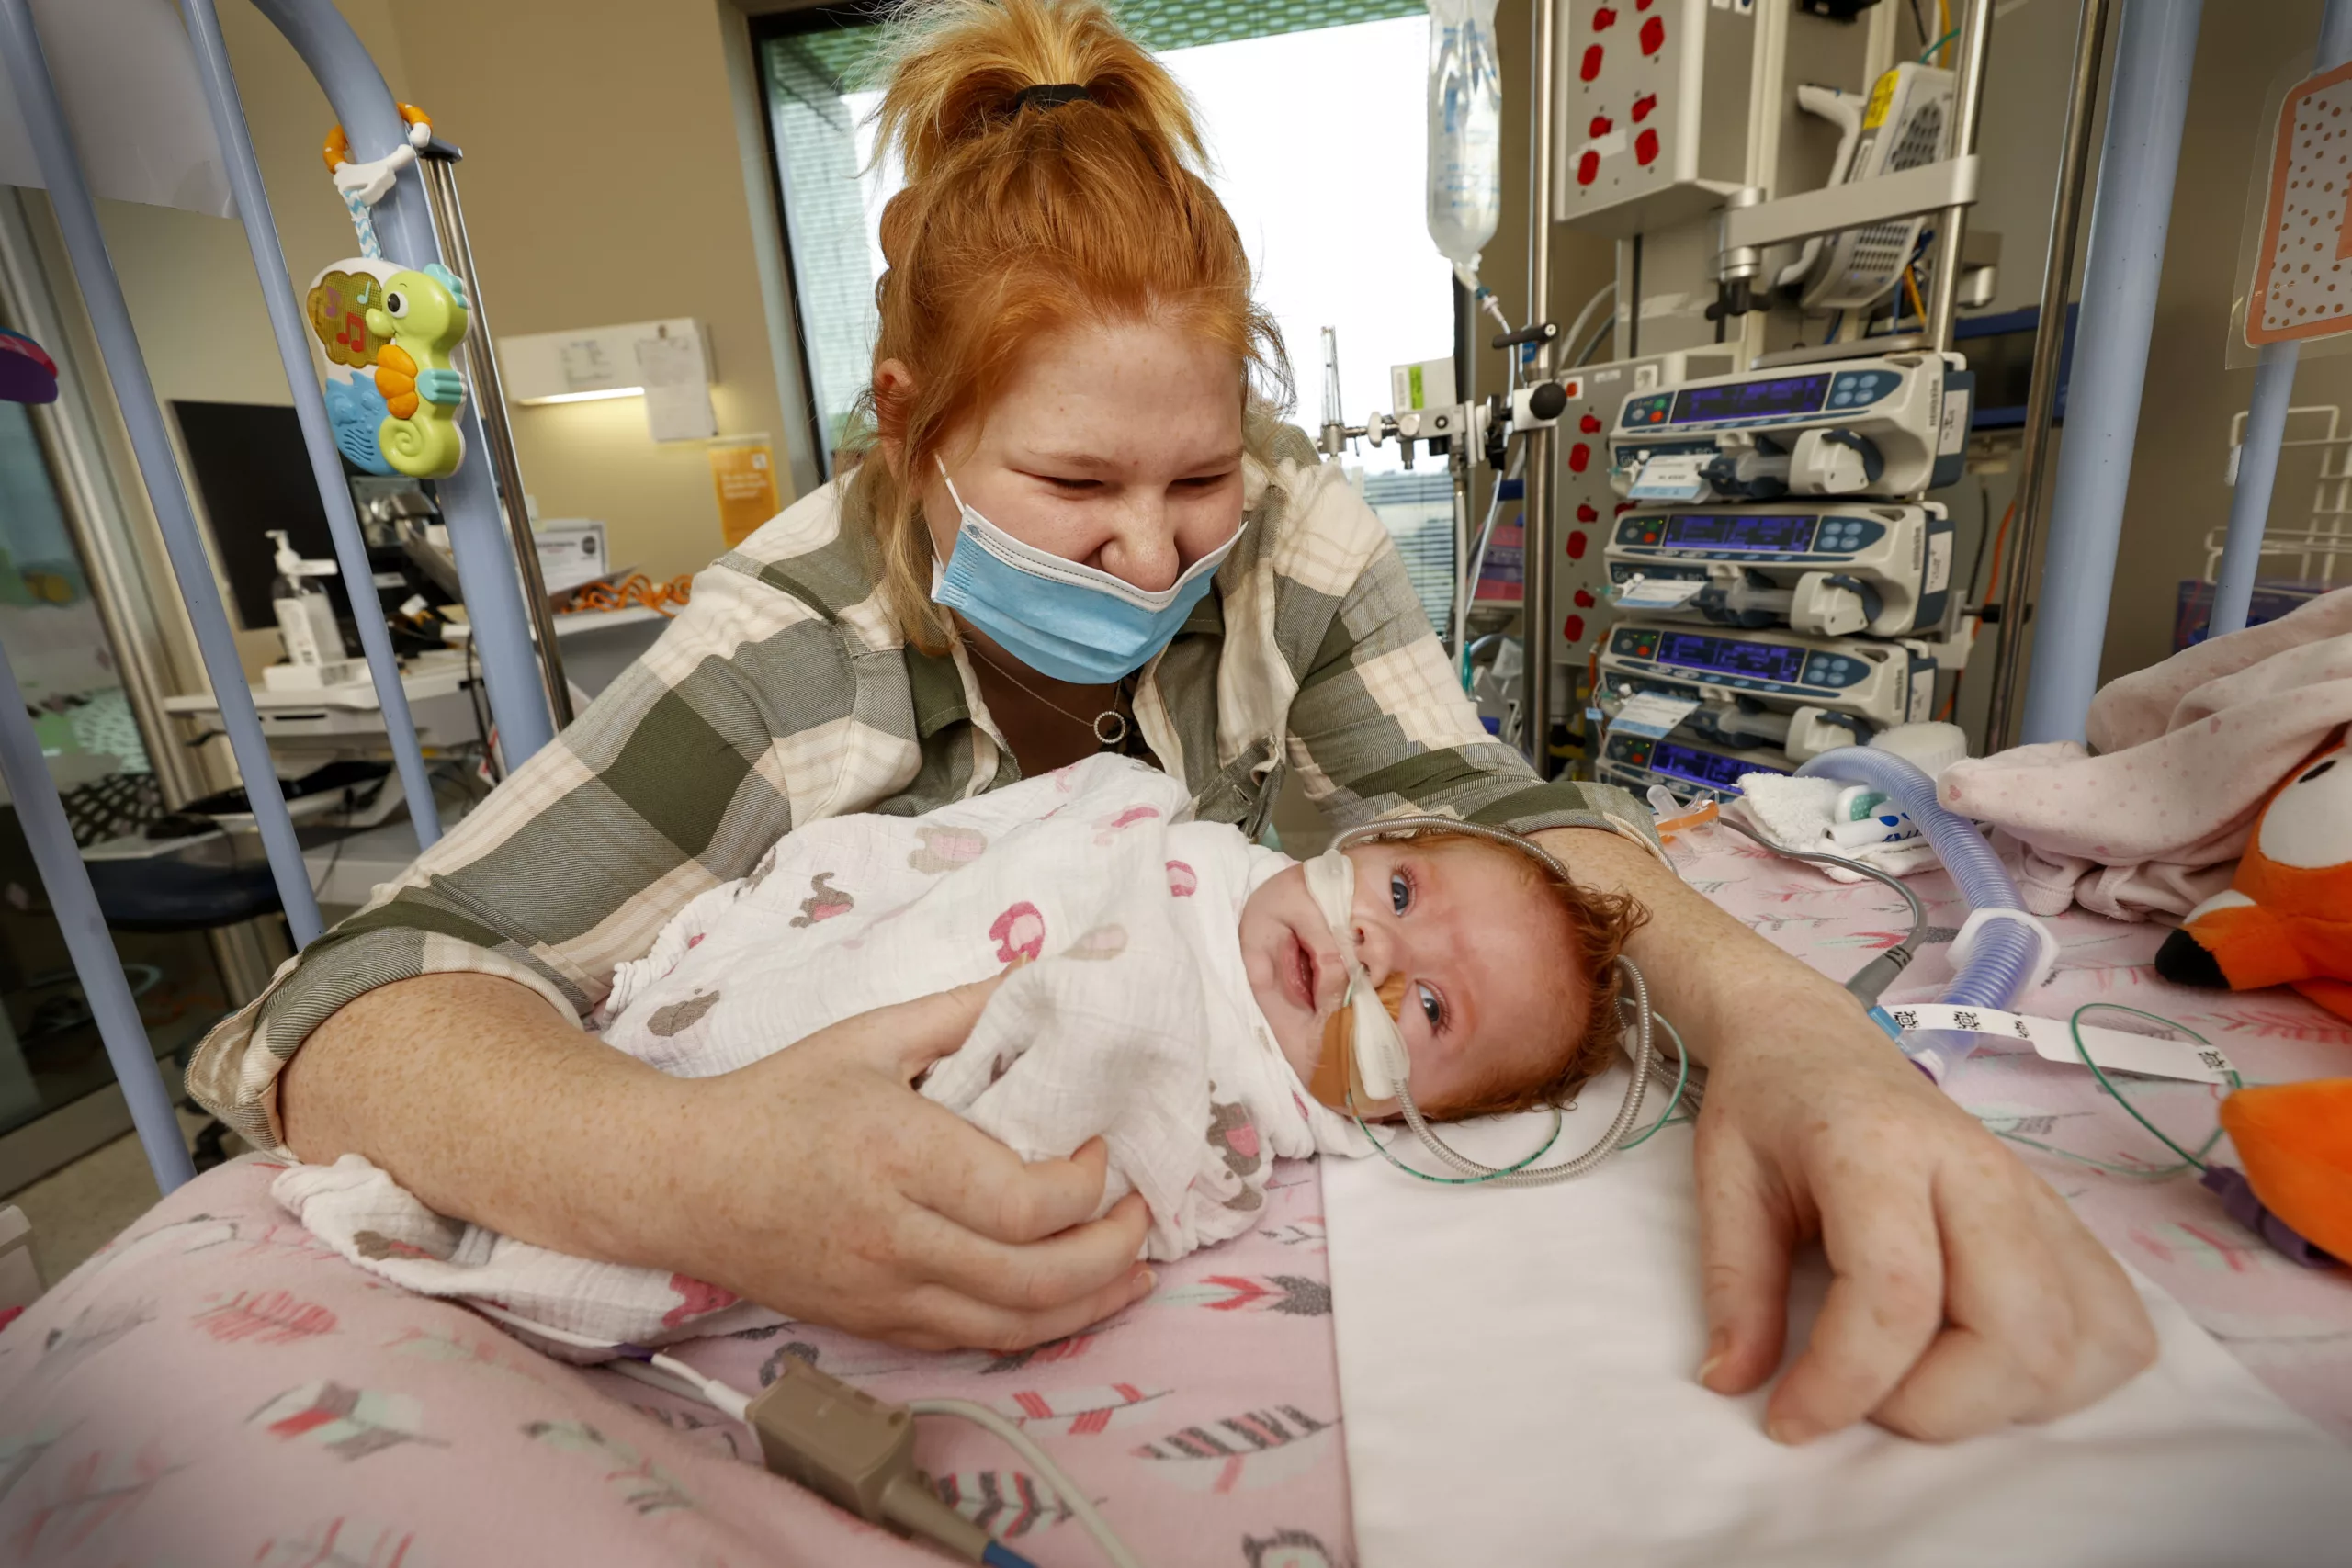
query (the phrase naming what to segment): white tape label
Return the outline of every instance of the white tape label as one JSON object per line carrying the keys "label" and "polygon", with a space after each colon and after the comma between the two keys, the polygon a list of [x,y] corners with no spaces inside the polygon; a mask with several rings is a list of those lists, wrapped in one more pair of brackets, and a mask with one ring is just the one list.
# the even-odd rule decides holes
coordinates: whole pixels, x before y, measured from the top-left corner
{"label": "white tape label", "polygon": [[1682,453],[1656,456],[1644,462],[1628,493],[1633,500],[1695,501],[1704,493],[1706,487],[1702,469],[1711,458],[1711,454]]}
{"label": "white tape label", "polygon": [[1615,586],[1614,600],[1620,607],[1631,609],[1675,609],[1685,605],[1707,586],[1706,579],[1652,579],[1638,577]]}
{"label": "white tape label", "polygon": [[1945,591],[1950,581],[1952,555],[1952,534],[1946,532],[1933,536],[1928,545],[1923,593],[1931,595]]}
{"label": "white tape label", "polygon": [[[2079,1030],[2084,1048],[2101,1069],[2226,1085],[2236,1069],[2218,1047],[2084,1024]],[[2081,1065],[2066,1021],[1985,1009],[1962,1008],[1938,1002],[1889,1006],[1888,1013],[1902,1030],[1950,1030],[2024,1041],[2041,1057],[2060,1064]]]}
{"label": "white tape label", "polygon": [[1668,735],[1701,705],[1695,701],[1643,692],[1627,700],[1610,727],[1612,733],[1618,732],[1642,735],[1656,739]]}
{"label": "white tape label", "polygon": [[1973,396],[1965,390],[1947,389],[1941,402],[1938,451],[1939,457],[1952,456],[1962,449],[1968,433]]}

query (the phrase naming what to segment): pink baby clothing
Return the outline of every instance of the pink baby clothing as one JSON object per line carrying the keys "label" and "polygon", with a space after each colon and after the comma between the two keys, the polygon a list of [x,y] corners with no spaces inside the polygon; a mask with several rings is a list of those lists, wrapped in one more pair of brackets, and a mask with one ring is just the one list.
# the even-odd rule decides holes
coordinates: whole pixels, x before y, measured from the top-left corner
{"label": "pink baby clothing", "polygon": [[2352,717],[2352,588],[2320,596],[2281,619],[2208,641],[2107,685],[2096,695],[2086,723],[2089,745],[2070,741],[2030,745],[1951,765],[1939,779],[1939,796],[1947,808],[1996,827],[2014,849],[2021,895],[2034,913],[2054,916],[2073,904],[2123,920],[2181,916],[2228,884],[2264,800],[2287,773]]}

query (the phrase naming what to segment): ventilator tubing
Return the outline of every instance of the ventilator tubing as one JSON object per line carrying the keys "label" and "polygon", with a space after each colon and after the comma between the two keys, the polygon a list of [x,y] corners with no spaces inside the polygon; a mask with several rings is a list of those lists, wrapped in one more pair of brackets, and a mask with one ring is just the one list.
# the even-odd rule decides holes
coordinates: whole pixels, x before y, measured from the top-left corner
{"label": "ventilator tubing", "polygon": [[[1913,764],[1886,751],[1859,746],[1839,748],[1819,755],[1798,767],[1798,776],[1831,778],[1867,784],[1889,796],[1923,830],[1972,909],[2026,909],[2011,877],[1973,824],[1939,806],[1933,782]],[[1939,1001],[1952,1005],[2009,1010],[2037,977],[2044,957],[2042,941],[2030,919],[1988,921]],[[1974,1049],[1980,1035],[1957,1031],[1911,1031],[1903,1034],[1903,1049],[1937,1082]]]}

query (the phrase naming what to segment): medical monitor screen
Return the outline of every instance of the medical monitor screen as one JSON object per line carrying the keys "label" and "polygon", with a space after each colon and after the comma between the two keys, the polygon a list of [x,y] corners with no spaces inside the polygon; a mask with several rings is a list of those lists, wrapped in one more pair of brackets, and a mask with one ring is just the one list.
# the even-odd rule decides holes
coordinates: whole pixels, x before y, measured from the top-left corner
{"label": "medical monitor screen", "polygon": [[1732,421],[1814,412],[1824,407],[1831,378],[1825,373],[1790,378],[1755,380],[1721,386],[1689,388],[1678,392],[1669,423],[1682,423]]}
{"label": "medical monitor screen", "polygon": [[1761,515],[1733,513],[1684,513],[1667,519],[1663,541],[1668,547],[1782,553],[1803,551],[1810,543],[1815,517],[1812,515]]}
{"label": "medical monitor screen", "polygon": [[1667,633],[1661,637],[1657,657],[1662,662],[1751,678],[1793,683],[1799,679],[1805,658],[1804,649],[1788,645],[1682,633]]}
{"label": "medical monitor screen", "polygon": [[1779,772],[1725,756],[1676,744],[1660,742],[1653,750],[1650,766],[1656,772],[1717,788],[1736,791],[1738,778],[1747,773]]}

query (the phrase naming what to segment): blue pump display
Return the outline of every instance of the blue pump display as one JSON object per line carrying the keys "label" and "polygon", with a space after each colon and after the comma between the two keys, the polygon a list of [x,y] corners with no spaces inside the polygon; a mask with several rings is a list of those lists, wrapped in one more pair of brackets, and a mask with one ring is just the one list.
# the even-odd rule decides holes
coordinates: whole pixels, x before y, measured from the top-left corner
{"label": "blue pump display", "polygon": [[[2028,912],[2009,874],[1971,821],[1940,807],[1933,782],[1915,765],[1892,752],[1863,747],[1843,747],[1811,759],[1797,770],[1798,776],[1832,778],[1868,785],[1894,800],[1928,838],[1973,910],[2005,909]],[[1939,999],[1947,1004],[2009,1010],[2036,977],[2043,956],[2041,942],[2027,921],[1987,921],[1955,977]],[[1917,1031],[1905,1033],[1900,1042],[1907,1055],[1937,1081],[1974,1049],[1979,1036],[1955,1031]]]}

